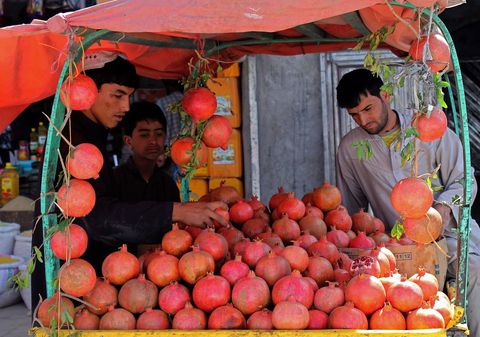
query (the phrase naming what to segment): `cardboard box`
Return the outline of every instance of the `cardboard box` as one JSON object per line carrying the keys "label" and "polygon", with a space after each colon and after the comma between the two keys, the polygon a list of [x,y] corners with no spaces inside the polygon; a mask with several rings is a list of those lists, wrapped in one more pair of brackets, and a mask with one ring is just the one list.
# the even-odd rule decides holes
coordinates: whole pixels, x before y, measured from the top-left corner
{"label": "cardboard box", "polygon": [[[397,263],[397,268],[400,274],[405,274],[409,277],[416,273],[417,273],[418,267],[424,267],[426,271],[436,276],[439,282],[439,288],[441,291],[444,287],[447,270],[447,257],[448,251],[446,239],[443,239],[437,242],[424,245],[416,245],[394,246],[386,247],[394,253]],[[358,257],[364,249],[352,248],[340,248],[339,250],[346,253],[351,258]]]}

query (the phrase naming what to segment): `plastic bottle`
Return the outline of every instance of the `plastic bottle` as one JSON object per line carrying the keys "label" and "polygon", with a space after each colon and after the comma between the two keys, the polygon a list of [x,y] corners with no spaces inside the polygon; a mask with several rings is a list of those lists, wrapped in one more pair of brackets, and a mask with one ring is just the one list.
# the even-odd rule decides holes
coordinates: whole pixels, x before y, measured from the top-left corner
{"label": "plastic bottle", "polygon": [[30,137],[30,153],[31,157],[35,157],[31,159],[36,160],[36,157],[38,146],[38,134],[35,128],[31,128]]}
{"label": "plastic bottle", "polygon": [[5,168],[0,177],[1,181],[1,204],[4,205],[19,195],[19,174],[15,166],[8,162],[5,167]]}
{"label": "plastic bottle", "polygon": [[19,142],[18,159],[19,160],[27,160],[29,159],[29,155],[28,142],[24,140],[22,140],[20,141]]}
{"label": "plastic bottle", "polygon": [[46,139],[47,135],[47,127],[42,123],[44,122],[39,122],[38,129],[38,141],[37,156],[37,160],[41,160],[43,156],[45,148]]}

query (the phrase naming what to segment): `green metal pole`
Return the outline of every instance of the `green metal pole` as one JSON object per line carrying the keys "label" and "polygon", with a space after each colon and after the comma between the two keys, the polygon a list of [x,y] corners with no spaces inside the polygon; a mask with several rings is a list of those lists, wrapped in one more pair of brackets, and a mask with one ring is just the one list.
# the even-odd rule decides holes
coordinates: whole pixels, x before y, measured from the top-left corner
{"label": "green metal pole", "polygon": [[[59,267],[59,261],[52,253],[50,246],[50,240],[47,234],[49,229],[57,224],[57,214],[52,212],[54,209],[54,186],[56,178],[58,155],[58,151],[60,143],[60,138],[55,128],[59,129],[64,121],[65,107],[60,99],[60,88],[68,72],[69,66],[69,60],[67,59],[63,67],[58,83],[56,93],[52,107],[51,122],[48,129],[45,153],[42,171],[41,185],[40,204],[42,219],[42,228],[44,247],[44,252],[45,274],[47,289],[47,297],[53,296],[55,290],[53,286],[54,275],[56,275]],[[94,43],[111,32],[104,30],[100,30],[92,33],[84,38],[83,43],[83,49],[86,49]],[[82,47],[79,47],[75,62],[79,60],[82,54]]]}

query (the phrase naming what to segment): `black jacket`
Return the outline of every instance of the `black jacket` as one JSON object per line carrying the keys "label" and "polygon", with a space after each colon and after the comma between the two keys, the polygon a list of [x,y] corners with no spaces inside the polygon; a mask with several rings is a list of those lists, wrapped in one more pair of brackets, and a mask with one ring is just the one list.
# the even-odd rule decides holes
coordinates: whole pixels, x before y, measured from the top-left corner
{"label": "black jacket", "polygon": [[[68,131],[68,124],[63,133],[75,145],[82,143],[91,143],[97,146],[104,156],[105,162],[98,179],[89,181],[95,190],[96,194],[96,203],[92,212],[85,217],[76,219],[75,223],[83,227],[88,233],[89,241],[86,253],[81,257],[91,263],[95,267],[98,276],[101,276],[101,265],[105,257],[112,252],[116,251],[123,243],[134,246],[141,243],[159,243],[166,232],[171,229],[173,202],[179,201],[179,194],[178,189],[172,180],[163,174],[156,172],[155,180],[165,185],[153,188],[151,183],[144,187],[138,180],[139,173],[134,171],[131,166],[127,165],[116,170],[115,175],[106,158],[106,149],[108,130],[87,118],[83,113],[74,111],[71,117],[71,137]],[[32,276],[32,308],[36,306],[39,293],[44,299],[46,293],[44,264],[38,263]],[[32,245],[39,247],[43,241],[41,225],[40,221],[33,232]],[[62,158],[66,156],[68,149],[67,145],[62,141],[61,150]],[[165,186],[165,196],[161,193]]]}

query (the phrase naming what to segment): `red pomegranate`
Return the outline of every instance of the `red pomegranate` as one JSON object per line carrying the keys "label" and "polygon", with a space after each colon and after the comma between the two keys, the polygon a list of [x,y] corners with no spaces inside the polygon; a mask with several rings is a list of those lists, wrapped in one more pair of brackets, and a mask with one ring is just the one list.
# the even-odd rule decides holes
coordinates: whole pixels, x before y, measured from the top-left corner
{"label": "red pomegranate", "polygon": [[331,313],[329,317],[329,322],[328,326],[332,329],[368,329],[368,320],[365,314],[361,310],[354,308],[354,304],[351,302],[347,302],[344,306],[336,307]]}
{"label": "red pomegranate", "polygon": [[101,317],[99,327],[100,330],[134,330],[136,326],[136,322],[135,318],[132,313],[122,308],[115,309],[112,307],[110,307],[108,312]]}
{"label": "red pomegranate", "polygon": [[250,270],[248,265],[242,262],[242,255],[236,255],[235,259],[228,261],[221,267],[220,274],[223,277],[232,285],[233,285],[239,280],[247,275]]}
{"label": "red pomegranate", "polygon": [[297,221],[301,219],[305,214],[305,206],[303,202],[295,197],[293,192],[287,194],[287,197],[278,205],[277,210],[280,214],[287,214],[290,219]]}
{"label": "red pomegranate", "polygon": [[74,324],[76,330],[98,330],[99,326],[100,318],[96,315],[86,309],[83,305],[80,309],[75,312],[74,320],[73,324]]}
{"label": "red pomegranate", "polygon": [[[222,208],[218,208],[214,211],[218,214],[228,222],[230,221],[229,211]],[[223,227],[218,221],[214,220],[213,219],[213,223],[216,229],[223,228]]]}
{"label": "red pomegranate", "polygon": [[248,275],[237,282],[234,286],[232,292],[232,303],[243,315],[249,315],[267,306],[270,302],[270,290],[268,285],[263,278],[256,276],[254,271],[250,271]]}
{"label": "red pomegranate", "polygon": [[266,231],[268,224],[264,219],[257,218],[253,218],[248,220],[242,225],[242,231],[245,235],[247,237],[251,239],[255,238],[260,234]]}
{"label": "red pomegranate", "polygon": [[370,235],[369,237],[372,238],[377,246],[381,244],[384,244],[390,240],[390,236],[384,232],[376,231],[375,233]]}
{"label": "red pomegranate", "polygon": [[162,330],[170,328],[170,323],[167,314],[160,310],[154,310],[148,307],[145,312],[140,315],[137,320],[136,327],[137,330]]}
{"label": "red pomegranate", "polygon": [[406,322],[404,317],[402,313],[398,310],[392,307],[390,303],[386,302],[384,306],[380,309],[373,313],[370,319],[370,329],[381,330],[406,330]]}
{"label": "red pomegranate", "polygon": [[241,200],[236,203],[230,207],[229,213],[230,219],[233,223],[238,224],[242,224],[249,220],[253,218],[254,214],[253,208],[246,202],[243,200]]}
{"label": "red pomegranate", "polygon": [[315,189],[313,197],[314,204],[324,212],[326,212],[337,208],[341,203],[341,196],[340,192],[337,187],[331,185],[326,181],[322,186]]}
{"label": "red pomegranate", "polygon": [[426,272],[425,268],[419,267],[418,272],[410,277],[409,280],[419,285],[422,290],[423,295],[423,299],[426,301],[430,300],[432,297],[435,298],[439,290],[439,286],[437,278],[433,274]]}
{"label": "red pomegranate", "polygon": [[111,283],[117,285],[121,285],[129,280],[138,276],[140,272],[140,264],[137,258],[133,254],[129,253],[125,244],[123,244],[119,251],[112,253],[107,256],[103,262],[102,267],[102,273],[105,278]]}
{"label": "red pomegranate", "polygon": [[407,327],[408,330],[425,329],[433,329],[437,328],[441,329],[445,328],[445,322],[441,314],[437,311],[431,308],[427,302],[423,302],[425,303],[419,308],[408,313],[406,321]]}
{"label": "red pomegranate", "polygon": [[[195,142],[192,138],[188,137],[184,137],[175,141],[171,147],[171,156],[174,163],[180,167],[183,168],[190,163],[193,153],[193,149]],[[198,161],[195,165],[197,167],[203,166],[207,163],[208,155],[208,150],[204,143],[201,141],[199,147],[195,150],[196,157]]]}
{"label": "red pomegranate", "polygon": [[376,277],[380,277],[381,271],[380,265],[377,259],[371,256],[360,256],[355,258],[352,263],[350,267],[350,272],[352,276],[363,274],[368,274]]}
{"label": "red pomegranate", "polygon": [[273,195],[272,196],[269,201],[269,209],[272,211],[277,208],[280,203],[289,196],[288,195],[287,191],[286,193],[283,187],[279,187],[277,193]]}
{"label": "red pomegranate", "polygon": [[352,219],[348,213],[347,208],[340,206],[328,212],[325,218],[325,223],[329,226],[347,232],[352,228]]}
{"label": "red pomegranate", "polygon": [[207,326],[207,319],[205,313],[199,309],[193,307],[190,302],[187,302],[184,309],[179,310],[175,315],[172,322],[172,329],[185,330],[204,330]]}
{"label": "red pomegranate", "polygon": [[[255,267],[255,274],[267,282],[268,286],[272,286],[281,278],[285,276],[290,274],[292,270],[288,260],[282,256],[278,255],[271,251],[267,256],[262,257],[257,263]],[[239,308],[244,314],[246,313]],[[235,301],[234,304],[237,308],[239,307],[235,305]]]}
{"label": "red pomegranate", "polygon": [[242,199],[239,193],[234,187],[226,185],[224,181],[222,181],[219,187],[218,187],[214,189],[209,192],[210,197],[210,201],[222,201],[224,202],[230,207],[234,204]]}
{"label": "red pomegranate", "polygon": [[309,257],[307,251],[299,246],[297,242],[295,242],[294,245],[285,247],[280,254],[280,255],[286,259],[290,266],[292,270],[298,270],[303,273],[307,268],[309,263]]}
{"label": "red pomegranate", "polygon": [[359,274],[361,275],[354,276],[347,285],[345,289],[345,300],[354,303],[355,307],[359,309],[367,315],[371,314],[377,310],[383,307],[386,297],[385,290],[380,280],[376,277],[366,274]]}
{"label": "red pomegranate", "polygon": [[[218,233],[222,235],[227,241],[230,252],[230,253],[234,253],[234,249],[235,245],[243,239],[245,239],[244,234],[239,230],[232,226],[228,226],[230,227],[223,227],[219,229],[218,228]],[[231,254],[234,255],[236,254]]]}
{"label": "red pomegranate", "polygon": [[229,329],[245,329],[246,325],[246,321],[245,318],[241,312],[230,304],[216,308],[211,314],[208,320],[208,329],[212,330]]}
{"label": "red pomegranate", "polygon": [[343,289],[338,287],[338,283],[334,282],[328,282],[328,286],[319,288],[314,297],[314,306],[318,309],[325,313],[329,314],[334,309],[345,304],[345,295]]}
{"label": "red pomegranate", "polygon": [[90,213],[95,204],[96,198],[95,191],[89,182],[82,180],[74,179],[70,179],[69,184],[63,184],[56,194],[56,201],[65,216],[74,217],[83,217]]}
{"label": "red pomegranate", "polygon": [[87,249],[88,241],[88,236],[85,230],[81,227],[75,224],[72,224],[65,227],[64,231],[58,230],[52,237],[50,241],[50,246],[54,255],[63,260],[67,260],[68,257],[73,259],[81,257]]}
{"label": "red pomegranate", "polygon": [[101,278],[97,278],[94,288],[91,291],[84,295],[83,299],[88,303],[94,306],[95,308],[90,307],[92,306],[87,306],[87,309],[93,313],[98,315],[102,315],[107,312],[109,307],[111,306],[115,307],[117,304],[118,293],[117,289],[106,280]]}
{"label": "red pomegranate", "polygon": [[162,248],[165,252],[178,258],[190,250],[193,242],[192,236],[187,231],[179,229],[178,224],[172,224],[172,230],[168,232],[163,236],[162,241]]}
{"label": "red pomegranate", "polygon": [[204,132],[202,136],[202,140],[207,147],[214,148],[220,147],[226,149],[227,146],[232,133],[232,127],[229,120],[225,117],[216,115],[209,118],[205,127]]}
{"label": "red pomegranate", "polygon": [[302,201],[307,207],[307,204],[310,204],[310,206],[313,202],[313,193],[314,195],[313,190],[312,192],[308,192],[302,197]]}
{"label": "red pomegranate", "polygon": [[326,281],[335,281],[335,276],[332,265],[328,260],[320,256],[311,256],[308,267],[305,275],[315,280],[319,286],[324,286]]}
{"label": "red pomegranate", "polygon": [[403,225],[405,230],[405,234],[412,240],[418,243],[426,244],[435,241],[439,238],[443,230],[442,218],[439,212],[434,208],[430,207],[425,215],[421,217],[417,218],[405,218],[403,221]]}
{"label": "red pomegranate", "polygon": [[182,106],[184,111],[193,119],[195,123],[198,123],[199,121],[206,120],[212,116],[215,112],[217,107],[217,103],[215,94],[207,88],[200,87],[190,89],[185,93],[182,99]]}
{"label": "red pomegranate", "polygon": [[319,310],[311,309],[313,310],[309,310],[309,322],[308,329],[310,330],[314,330],[327,329],[328,327],[328,314],[325,313]]}
{"label": "red pomegranate", "polygon": [[247,321],[247,329],[252,330],[271,330],[273,329],[272,318],[272,312],[269,310],[264,308],[260,311],[256,311],[251,315],[250,316]]}
{"label": "red pomegranate", "polygon": [[245,263],[251,268],[255,268],[256,265],[261,258],[269,253],[271,249],[269,245],[261,241],[257,241],[253,242],[249,242],[246,244],[246,248],[244,252],[243,253],[243,258]]}
{"label": "red pomegranate", "polygon": [[[445,69],[450,63],[450,49],[447,42],[441,34],[435,33],[425,36],[421,37],[419,40],[415,40],[410,47],[409,54],[414,61],[422,61],[425,52],[426,57],[425,62],[428,64],[431,71],[433,73],[439,72]],[[428,41],[429,52],[424,50],[427,48],[427,43]],[[428,59],[429,55],[431,55],[431,59]]]}
{"label": "red pomegranate", "polygon": [[58,279],[60,287],[67,294],[77,297],[83,296],[89,292],[94,288],[96,281],[96,277],[95,270],[90,263],[82,259],[73,259],[63,264],[58,273]]}
{"label": "red pomegranate", "polygon": [[446,131],[447,127],[447,118],[445,114],[442,109],[438,107],[434,107],[428,118],[426,114],[421,114],[415,118],[414,124],[419,134],[418,137],[421,141],[426,142],[431,142],[441,138]]}
{"label": "red pomegranate", "polygon": [[185,286],[178,283],[175,281],[169,285],[163,288],[159,293],[158,300],[160,308],[165,312],[172,315],[176,314],[180,310],[184,308],[187,302],[191,302],[191,298],[189,290]]}
{"label": "red pomegranate", "polygon": [[400,281],[395,283],[390,286],[387,292],[387,300],[391,303],[393,307],[405,313],[419,308],[422,306],[423,298],[423,294],[422,290],[419,285],[411,281],[402,278]]}
{"label": "red pomegranate", "polygon": [[51,321],[55,318],[57,322],[61,322],[61,315],[67,312],[70,317],[74,317],[74,306],[71,300],[67,298],[62,296],[58,293],[57,293],[52,296],[47,298],[41,302],[38,309],[37,316],[43,326],[47,327],[51,327]]}
{"label": "red pomegranate", "polygon": [[216,308],[224,305],[230,301],[231,290],[229,282],[224,278],[220,276],[214,275],[208,272],[207,276],[199,280],[195,285],[192,292],[193,301],[198,308],[206,312],[211,312]]}
{"label": "red pomegranate", "polygon": [[382,220],[378,218],[374,217],[373,220],[375,231],[375,232],[379,231],[384,233],[385,231],[385,226]]}
{"label": "red pomegranate", "polygon": [[359,232],[357,236],[354,238],[350,240],[349,245],[350,248],[354,248],[371,249],[375,248],[375,243],[374,241],[369,239],[364,232]]}
{"label": "red pomegranate", "polygon": [[66,163],[66,167],[69,173],[74,177],[78,179],[90,179],[92,178],[97,179],[104,162],[103,156],[99,149],[95,145],[88,143],[81,143],[72,150],[67,157]]}
{"label": "red pomegranate", "polygon": [[302,303],[297,302],[293,296],[289,296],[287,300],[284,300],[276,304],[272,314],[272,324],[275,329],[286,330],[298,330],[305,329],[309,326],[310,316],[308,310]]}
{"label": "red pomegranate", "polygon": [[382,253],[387,256],[390,266],[390,270],[393,271],[396,269],[396,259],[394,254],[389,249],[382,245],[380,245],[379,248]]}
{"label": "red pomegranate", "polygon": [[332,264],[336,262],[340,258],[340,254],[336,246],[325,238],[327,236],[323,236],[316,242],[309,247],[307,251],[308,251],[309,255],[314,256],[321,256],[327,259]]}
{"label": "red pomegranate", "polygon": [[332,229],[332,230],[328,232],[327,232],[326,236],[327,240],[334,244],[336,247],[341,248],[345,248],[349,247],[350,239],[347,233],[342,230],[338,230],[334,225]]}
{"label": "red pomegranate", "polygon": [[205,251],[213,257],[214,261],[218,261],[223,260],[226,256],[228,252],[228,243],[225,238],[221,235],[213,231],[215,230],[211,228],[207,228],[200,233],[194,241],[194,245],[198,246],[201,251]]}
{"label": "red pomegranate", "polygon": [[190,234],[193,240],[197,239],[196,238],[203,230],[202,228],[190,226],[186,226],[184,229]]}
{"label": "red pomegranate", "polygon": [[361,252],[362,257],[363,256],[369,256],[373,257],[378,261],[380,268],[380,277],[385,277],[390,275],[391,274],[390,263],[388,258],[383,252],[378,249],[372,249],[371,251],[367,251]]}
{"label": "red pomegranate", "polygon": [[300,228],[303,232],[307,231],[317,239],[327,234],[327,228],[325,222],[319,217],[313,214],[311,210],[307,211],[307,212],[305,217],[300,220],[299,224]]}
{"label": "red pomegranate", "polygon": [[391,272],[389,276],[379,278],[379,279],[382,283],[386,292],[388,292],[389,287],[395,283],[400,281],[401,279],[401,275],[396,272],[395,273]]}
{"label": "red pomegranate", "polygon": [[98,89],[94,81],[90,77],[80,74],[73,78],[69,76],[63,83],[60,90],[60,98],[65,107],[72,110],[76,110],[80,111],[90,109],[95,102],[98,94]]}
{"label": "red pomegranate", "polygon": [[351,216],[352,222],[352,229],[357,233],[361,231],[366,233],[367,235],[375,232],[375,227],[372,216],[366,212],[361,207],[358,211]]}
{"label": "red pomegranate", "polygon": [[272,300],[275,305],[283,301],[286,301],[292,295],[296,301],[302,304],[307,308],[310,308],[313,302],[314,296],[313,290],[311,286],[308,281],[304,280],[302,276],[298,270],[294,270],[291,274],[283,277],[274,284],[272,291]]}
{"label": "red pomegranate", "polygon": [[194,246],[192,251],[185,254],[181,257],[178,263],[178,268],[180,276],[183,280],[190,284],[195,284],[198,280],[204,276],[209,272],[213,272],[215,268],[215,263],[213,257],[208,253],[204,251],[200,251],[199,246]]}
{"label": "red pomegranate", "polygon": [[255,213],[256,212],[260,210],[266,210],[266,206],[259,200],[257,196],[253,195],[252,194],[250,201],[247,202],[252,206],[252,207]]}
{"label": "red pomegranate", "polygon": [[422,179],[410,177],[400,180],[393,188],[390,196],[390,200],[393,207],[403,218],[419,218],[425,215],[433,203],[433,193],[429,186]]}
{"label": "red pomegranate", "polygon": [[144,274],[140,274],[136,279],[132,279],[126,282],[121,288],[119,292],[118,299],[120,306],[132,313],[142,313],[148,308],[152,308],[156,306],[158,302],[158,290],[154,283],[148,280],[146,280]]}
{"label": "red pomegranate", "polygon": [[311,233],[307,230],[308,231],[303,231],[303,234],[293,243],[295,244],[296,243],[297,245],[305,250],[309,247],[314,243],[318,241],[316,237],[310,234]]}
{"label": "red pomegranate", "polygon": [[244,238],[235,243],[233,251],[235,255],[241,255],[243,258],[243,256],[245,253],[247,248],[251,242],[249,239],[245,238]]}
{"label": "red pomegranate", "polygon": [[350,272],[345,269],[341,268],[336,268],[334,269],[335,281],[340,285],[338,286],[342,289],[344,289],[346,285],[350,280],[352,277],[350,273]]}
{"label": "red pomegranate", "polygon": [[442,300],[437,297],[437,299],[435,300],[433,308],[441,314],[444,320],[445,324],[446,327],[452,318],[453,320],[454,314],[454,310],[452,306],[449,301]]}
{"label": "red pomegranate", "polygon": [[300,235],[300,228],[297,222],[289,218],[287,214],[283,214],[281,218],[277,220],[273,223],[272,228],[273,232],[279,236],[285,244],[286,243],[298,239]]}

